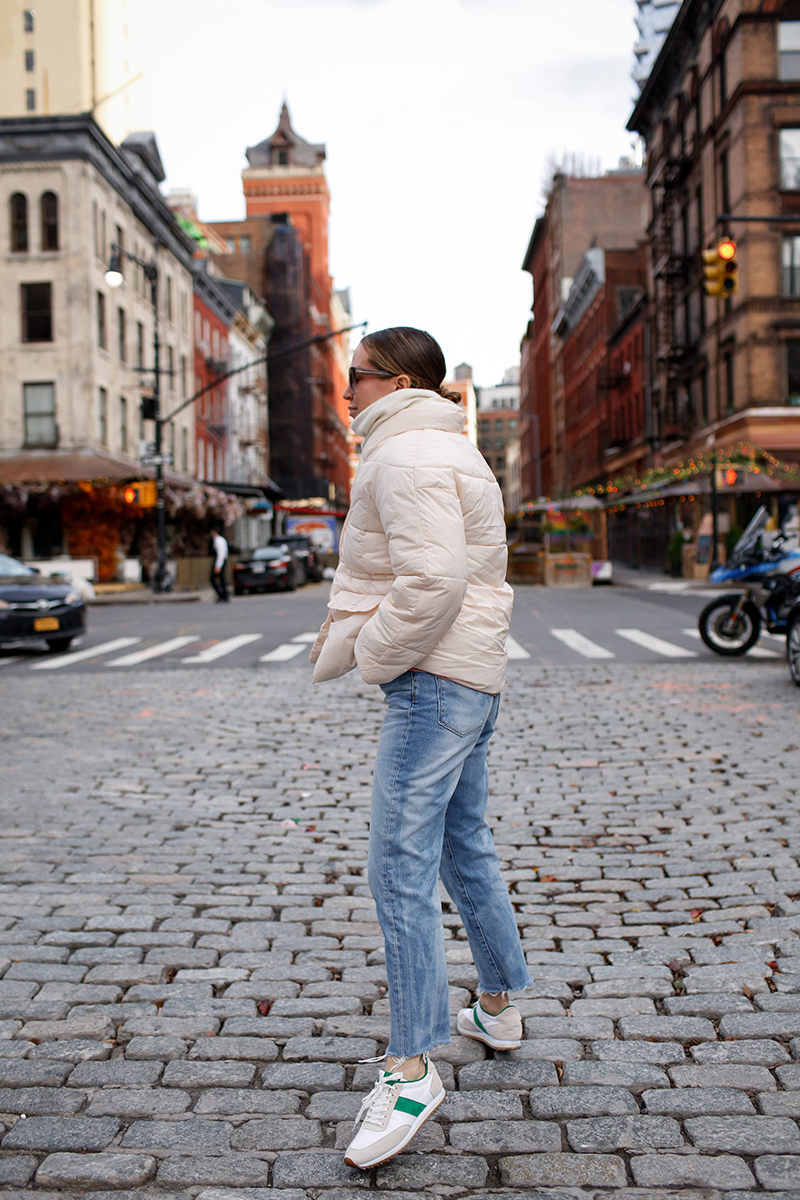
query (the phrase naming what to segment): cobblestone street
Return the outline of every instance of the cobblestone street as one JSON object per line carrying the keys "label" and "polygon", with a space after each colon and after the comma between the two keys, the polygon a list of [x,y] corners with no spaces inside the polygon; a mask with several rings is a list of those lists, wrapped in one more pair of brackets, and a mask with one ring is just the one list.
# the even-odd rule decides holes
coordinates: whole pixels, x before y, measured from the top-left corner
{"label": "cobblestone street", "polygon": [[[520,1051],[499,1054],[459,1036],[433,1054],[449,1097],[404,1155],[365,1175],[344,1166],[341,1153],[377,1067],[358,1062],[385,1050],[389,1025],[381,935],[365,879],[371,766],[383,709],[381,693],[352,677],[313,690],[307,672],[186,669],[119,676],[54,674],[16,678],[0,700],[4,736],[0,913],[0,1182],[9,1194],[197,1196],[202,1200],[263,1200],[272,1188],[285,1200],[350,1199],[369,1189],[391,1195],[625,1198],[738,1197],[769,1190],[800,1198],[800,697],[781,662],[512,668],[493,747],[490,816],[535,986],[519,1002],[527,1035]],[[477,979],[458,915],[443,894],[453,1015],[471,1000]]]}

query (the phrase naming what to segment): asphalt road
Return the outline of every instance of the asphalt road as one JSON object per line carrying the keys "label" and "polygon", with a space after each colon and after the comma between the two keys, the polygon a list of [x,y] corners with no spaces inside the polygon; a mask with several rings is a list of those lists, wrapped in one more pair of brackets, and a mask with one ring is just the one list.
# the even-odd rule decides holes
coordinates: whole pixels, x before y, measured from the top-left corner
{"label": "asphalt road", "polygon": [[[123,604],[89,608],[87,636],[75,640],[68,654],[49,655],[44,644],[36,648],[3,647],[0,651],[0,680],[29,671],[165,670],[199,665],[238,668],[309,670],[307,649],[326,614],[328,583],[309,584],[295,593],[232,597],[229,605],[211,603]],[[697,635],[697,620],[710,592],[669,593],[616,585],[611,587],[572,589],[517,588],[509,656],[532,669],[541,666],[573,666],[590,661],[629,664],[713,662],[725,671],[727,662],[708,651]],[[785,671],[783,639],[764,635],[748,657]]]}

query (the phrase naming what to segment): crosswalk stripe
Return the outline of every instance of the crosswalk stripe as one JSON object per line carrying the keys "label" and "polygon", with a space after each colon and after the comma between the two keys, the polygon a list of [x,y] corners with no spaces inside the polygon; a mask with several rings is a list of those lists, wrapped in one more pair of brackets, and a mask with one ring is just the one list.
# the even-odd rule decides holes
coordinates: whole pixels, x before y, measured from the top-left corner
{"label": "crosswalk stripe", "polygon": [[698,657],[697,652],[674,644],[638,629],[616,629],[616,634],[637,645],[668,658],[681,658]]}
{"label": "crosswalk stripe", "polygon": [[[781,656],[775,651],[760,647],[756,645],[746,652],[746,656],[765,658],[777,658]],[[699,640],[701,637],[699,630],[691,628],[682,629],[682,633],[687,636]]]}
{"label": "crosswalk stripe", "polygon": [[301,634],[296,636],[291,639],[293,643],[313,644],[316,640],[318,636],[318,631],[316,632],[310,632]]}
{"label": "crosswalk stripe", "polygon": [[508,658],[521,660],[531,658],[530,654],[512,635],[508,634],[506,646]]}
{"label": "crosswalk stripe", "polygon": [[553,628],[550,632],[555,637],[570,648],[585,657],[597,659],[605,659],[614,658],[615,654],[592,641],[574,629],[568,628],[557,629]]}
{"label": "crosswalk stripe", "polygon": [[189,643],[200,640],[196,635],[187,636],[183,635],[119,658],[105,664],[108,667],[114,667],[133,666],[145,661],[164,655],[181,648]]}
{"label": "crosswalk stripe", "polygon": [[183,658],[182,662],[201,664],[212,662],[229,654],[244,646],[261,639],[262,634],[242,634],[221,641],[199,652],[195,655]]}
{"label": "crosswalk stripe", "polygon": [[31,670],[48,670],[59,669],[69,665],[121,649],[139,643],[142,639],[138,637],[123,637],[88,648],[60,655],[34,664]]}
{"label": "crosswalk stripe", "polygon": [[305,643],[286,643],[279,646],[259,659],[260,662],[279,662],[288,661],[300,653],[305,649]]}

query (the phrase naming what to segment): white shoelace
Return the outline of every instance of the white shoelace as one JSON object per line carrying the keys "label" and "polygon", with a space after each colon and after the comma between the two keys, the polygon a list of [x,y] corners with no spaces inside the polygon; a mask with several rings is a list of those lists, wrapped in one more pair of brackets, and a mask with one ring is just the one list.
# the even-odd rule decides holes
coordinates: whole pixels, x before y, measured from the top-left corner
{"label": "white shoelace", "polygon": [[354,1128],[358,1125],[362,1117],[366,1113],[365,1121],[374,1124],[381,1124],[385,1118],[392,1101],[392,1083],[387,1082],[383,1079],[379,1079],[371,1091],[364,1100],[354,1123]]}

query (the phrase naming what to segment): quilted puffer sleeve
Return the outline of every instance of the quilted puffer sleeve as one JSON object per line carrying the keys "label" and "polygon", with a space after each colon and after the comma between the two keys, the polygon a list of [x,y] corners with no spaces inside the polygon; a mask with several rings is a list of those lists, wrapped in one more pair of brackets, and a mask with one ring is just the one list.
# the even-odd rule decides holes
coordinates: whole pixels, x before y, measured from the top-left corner
{"label": "quilted puffer sleeve", "polygon": [[354,654],[363,678],[368,683],[386,683],[413,667],[429,654],[457,618],[466,594],[468,567],[464,521],[453,468],[400,466],[384,463],[375,471],[371,488],[372,498],[388,542],[389,557],[395,578],[393,585],[357,638]]}

